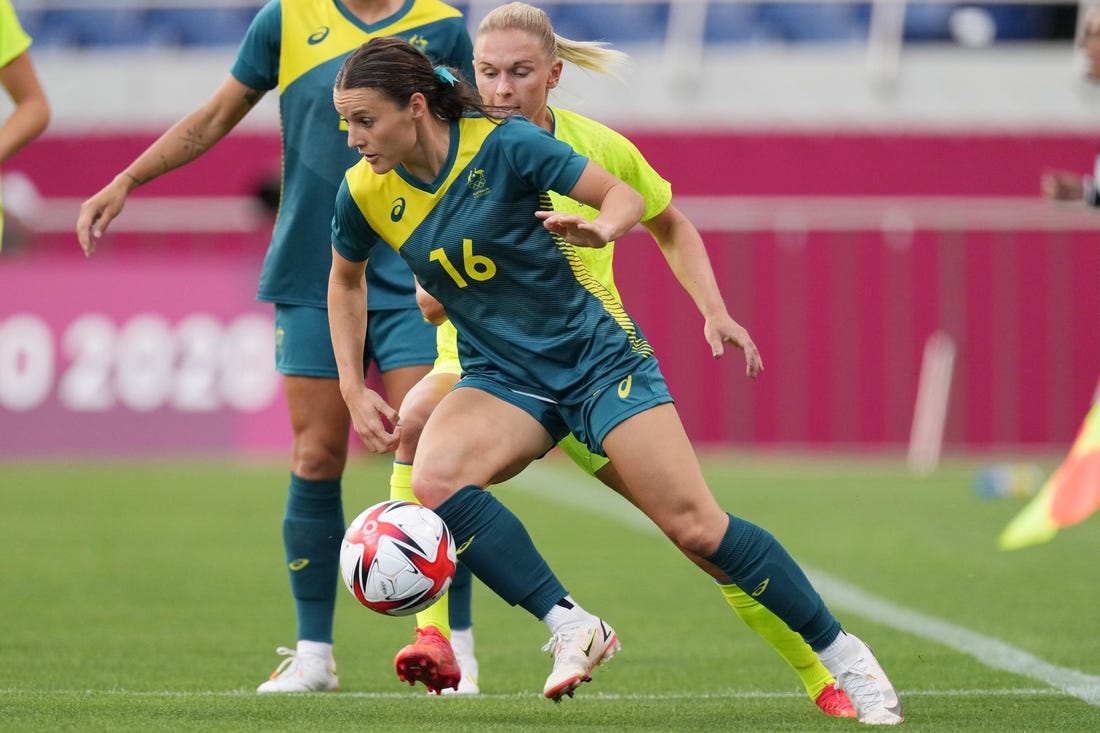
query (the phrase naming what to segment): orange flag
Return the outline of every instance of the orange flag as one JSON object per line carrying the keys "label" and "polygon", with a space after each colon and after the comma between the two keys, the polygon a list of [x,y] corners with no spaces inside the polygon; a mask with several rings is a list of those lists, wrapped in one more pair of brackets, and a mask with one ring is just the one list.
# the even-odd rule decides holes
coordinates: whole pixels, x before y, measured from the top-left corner
{"label": "orange flag", "polygon": [[1006,527],[998,539],[1000,549],[1009,550],[1049,541],[1059,529],[1079,523],[1092,514],[1100,505],[1100,401],[1096,401],[1087,415],[1066,459],[1045,483],[1040,491]]}

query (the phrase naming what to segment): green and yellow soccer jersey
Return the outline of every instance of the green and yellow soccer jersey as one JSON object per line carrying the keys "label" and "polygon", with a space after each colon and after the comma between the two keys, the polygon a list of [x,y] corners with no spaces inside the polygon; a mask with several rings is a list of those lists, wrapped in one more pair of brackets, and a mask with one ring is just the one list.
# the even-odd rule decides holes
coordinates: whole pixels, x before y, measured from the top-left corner
{"label": "green and yellow soccer jersey", "polygon": [[[331,263],[331,227],[333,202],[345,172],[360,159],[349,146],[331,97],[336,74],[349,54],[372,37],[399,35],[420,48],[438,63],[454,67],[472,81],[472,47],[465,21],[458,10],[437,0],[407,0],[399,11],[378,24],[365,25],[337,0],[272,0],[259,11],[241,44],[231,74],[248,87],[263,90],[278,89],[282,140],[282,199],[259,282],[258,299],[280,303],[326,307],[328,274]],[[394,252],[381,252],[368,268],[370,307],[374,310],[415,307],[414,283],[408,268]]]}
{"label": "green and yellow soccer jersey", "polygon": [[[21,26],[16,13],[8,0],[0,0],[0,67],[5,66],[28,49],[31,43],[31,39]],[[0,238],[2,238],[3,224],[3,210],[2,203],[0,203]]]}
{"label": "green and yellow soccer jersey", "polygon": [[18,56],[27,50],[31,44],[31,39],[20,24],[16,13],[9,0],[0,0],[0,67],[5,66]]}
{"label": "green and yellow soccer jersey", "polygon": [[[671,203],[671,185],[653,169],[633,143],[617,132],[600,123],[570,111],[551,108],[555,137],[568,143],[579,153],[598,163],[639,192],[645,200],[645,211],[641,221],[647,221],[662,212]],[[577,248],[577,253],[595,277],[618,298],[619,294],[614,282],[613,269],[614,243],[610,243],[603,249]],[[598,211],[561,194],[551,193],[554,210],[581,215],[591,220],[598,216]]]}
{"label": "green and yellow soccer jersey", "polygon": [[379,176],[364,162],[349,170],[337,198],[333,227],[333,246],[348,260],[361,262],[388,248],[397,250],[429,293],[441,301],[459,333],[458,349],[465,374],[488,374],[513,388],[558,402],[575,403],[589,397],[596,385],[632,372],[653,351],[617,299],[589,273],[571,246],[547,231],[533,212],[550,207],[547,191],[569,192],[580,176],[588,160],[541,128],[518,116],[500,122],[473,116],[452,124],[450,154],[437,180],[428,185],[412,178],[401,167]]}

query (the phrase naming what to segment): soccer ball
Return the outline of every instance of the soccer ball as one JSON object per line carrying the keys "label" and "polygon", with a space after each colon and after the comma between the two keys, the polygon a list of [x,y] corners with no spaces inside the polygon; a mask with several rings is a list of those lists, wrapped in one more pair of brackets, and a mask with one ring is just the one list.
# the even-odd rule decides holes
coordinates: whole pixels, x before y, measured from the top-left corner
{"label": "soccer ball", "polygon": [[341,575],[348,590],[367,608],[389,616],[406,616],[422,611],[437,601],[448,589],[455,572],[456,556],[453,538],[443,521],[431,510],[414,502],[391,500],[376,504],[366,509],[351,522],[344,535],[340,557]]}

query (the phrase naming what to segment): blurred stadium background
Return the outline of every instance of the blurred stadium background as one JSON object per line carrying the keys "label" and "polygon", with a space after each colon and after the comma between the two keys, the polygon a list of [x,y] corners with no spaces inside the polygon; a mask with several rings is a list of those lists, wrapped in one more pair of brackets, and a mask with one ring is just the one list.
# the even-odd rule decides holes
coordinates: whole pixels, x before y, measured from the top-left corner
{"label": "blurred stadium background", "polygon": [[[1085,82],[1074,42],[1082,10],[1077,3],[821,2],[686,0],[599,3],[541,0],[562,36],[609,41],[633,55],[634,65],[621,82],[569,68],[553,102],[593,116],[626,133],[673,184],[677,202],[703,231],[732,313],[754,333],[768,370],[756,383],[745,379],[739,354],[714,364],[701,335],[701,321],[644,232],[631,233],[621,245],[617,269],[626,304],[654,343],[691,435],[702,446],[897,453],[919,468],[933,467],[941,453],[1065,452],[1093,399],[1100,369],[1100,213],[1039,198],[1039,174],[1048,167],[1090,172],[1100,144],[1100,89]],[[277,105],[272,92],[233,134],[200,160],[137,191],[94,259],[82,258],[73,231],[80,202],[101,187],[170,124],[202,102],[223,78],[258,2],[219,0],[15,0],[55,114],[49,131],[4,167],[6,222],[0,278],[0,458],[281,453],[290,445],[280,386],[272,365],[271,307],[252,298],[271,223],[270,185],[279,168]],[[493,2],[459,2],[473,28]]]}

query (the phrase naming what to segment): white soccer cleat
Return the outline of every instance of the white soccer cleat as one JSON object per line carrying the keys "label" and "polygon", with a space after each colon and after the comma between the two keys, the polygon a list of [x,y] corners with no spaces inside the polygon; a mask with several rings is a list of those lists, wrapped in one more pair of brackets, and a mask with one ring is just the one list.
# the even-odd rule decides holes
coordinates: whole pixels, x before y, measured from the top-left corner
{"label": "white soccer cleat", "polygon": [[338,687],[338,679],[335,673],[335,663],[330,659],[318,655],[300,654],[294,650],[286,647],[277,647],[277,653],[285,657],[269,678],[257,688],[257,693],[263,694],[274,693],[293,693],[335,691]]}
{"label": "white soccer cleat", "polygon": [[544,697],[559,703],[563,695],[572,697],[575,689],[581,684],[591,680],[591,672],[599,665],[613,656],[621,647],[615,631],[601,619],[592,616],[591,619],[567,625],[552,636],[542,650],[550,653],[554,659],[553,669],[544,686]]}
{"label": "white soccer cleat", "polygon": [[448,688],[442,691],[444,695],[479,695],[478,676],[479,671],[478,662],[474,652],[472,630],[468,629],[461,631],[452,630],[451,641],[455,656],[461,671],[461,676],[457,690]]}
{"label": "white soccer cleat", "polygon": [[836,676],[836,685],[845,692],[856,710],[858,719],[862,723],[876,725],[894,725],[903,722],[902,705],[897,693],[869,647],[863,642],[852,634],[847,634],[854,649],[853,658],[847,662],[846,668]]}
{"label": "white soccer cleat", "polygon": [[441,691],[444,696],[458,695],[461,696],[475,696],[480,694],[480,689],[477,682],[477,674],[476,659],[473,663],[473,675],[468,672],[464,662],[461,659],[459,663],[462,672],[457,689],[448,688]]}

